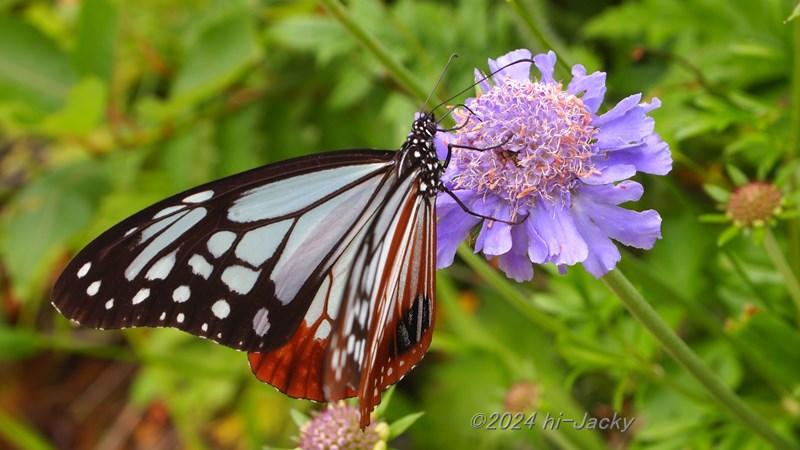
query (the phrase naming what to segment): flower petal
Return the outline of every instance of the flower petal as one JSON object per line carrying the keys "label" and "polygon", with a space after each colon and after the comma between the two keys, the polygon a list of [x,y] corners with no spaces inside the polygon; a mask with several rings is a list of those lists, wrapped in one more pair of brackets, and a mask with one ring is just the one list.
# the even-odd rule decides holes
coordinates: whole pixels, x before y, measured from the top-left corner
{"label": "flower petal", "polygon": [[546,54],[537,54],[533,59],[536,66],[542,76],[540,80],[543,83],[555,84],[553,76],[556,59],[556,54],[552,51],[550,51]]}
{"label": "flower petal", "polygon": [[[481,219],[467,213],[450,197],[446,194],[437,196],[437,214],[439,218],[437,225],[437,239],[436,252],[437,270],[452,265],[457,247],[467,236],[469,232]],[[468,191],[456,191],[455,193],[467,206],[473,202],[473,193]]]}
{"label": "flower petal", "polygon": [[650,210],[639,212],[630,210],[617,206],[620,200],[625,201],[632,195],[638,198],[641,194],[634,191],[641,190],[641,185],[634,183],[637,187],[622,184],[618,186],[609,185],[601,186],[586,186],[580,193],[575,196],[574,212],[573,217],[578,216],[587,218],[607,236],[626,245],[649,250],[661,236],[660,228],[661,224],[661,217],[656,211]]}
{"label": "flower petal", "polygon": [[592,124],[598,127],[596,147],[603,149],[610,149],[625,146],[642,141],[646,137],[654,132],[654,119],[645,115],[647,105],[637,105],[642,94],[636,94],[622,100],[611,110],[593,120]]}
{"label": "flower petal", "polygon": [[525,220],[524,224],[519,225],[519,227],[524,226],[528,237],[528,247],[527,252],[529,257],[532,262],[541,264],[547,261],[549,254],[547,244],[537,231],[530,217]]}
{"label": "flower petal", "polygon": [[573,78],[567,88],[567,92],[580,97],[583,103],[592,114],[596,114],[604,98],[606,90],[606,73],[602,72],[595,72],[588,76],[586,74],[586,69],[581,65],[575,65],[572,69]]}
{"label": "flower petal", "polygon": [[602,158],[593,158],[594,167],[598,172],[592,174],[587,177],[581,179],[581,182],[592,185],[598,185],[612,183],[628,179],[636,174],[636,166],[617,163],[611,163],[608,159]]}
{"label": "flower petal", "polygon": [[520,226],[513,226],[511,232],[511,238],[513,244],[509,252],[503,254],[498,256],[498,267],[506,273],[510,277],[519,282],[530,280],[533,276],[534,272],[531,262],[526,256],[526,249],[528,242],[528,236],[524,227]]}
{"label": "flower petal", "polygon": [[602,171],[598,166],[603,165],[614,165],[618,164],[627,165],[632,165],[636,171],[658,175],[665,175],[672,169],[672,159],[668,144],[663,141],[658,134],[652,133],[646,137],[639,144],[612,151],[604,152],[602,158],[597,156],[595,163],[595,167]]}
{"label": "flower petal", "polygon": [[[484,74],[477,68],[475,68],[474,71],[475,82],[476,82],[483,93],[487,92],[492,88],[489,82],[489,78]],[[464,102],[467,103],[469,102]]]}
{"label": "flower petal", "polygon": [[[484,254],[494,256],[503,254],[509,251],[512,246],[511,230],[512,226],[505,223],[485,220],[482,226],[475,244],[475,253],[482,251]],[[496,202],[495,207],[488,211],[484,210],[475,212],[502,220],[510,220],[510,207],[507,203],[501,202]]]}
{"label": "flower petal", "polygon": [[530,62],[522,62],[503,68],[502,67],[518,61],[527,60],[531,60],[531,52],[526,49],[517,49],[499,57],[495,60],[489,59],[488,64],[489,68],[494,74],[492,78],[496,85],[502,85],[507,79],[524,80],[530,80]]}
{"label": "flower petal", "polygon": [[614,268],[621,258],[619,251],[613,243],[597,225],[585,215],[581,214],[574,214],[574,220],[575,224],[581,235],[586,242],[589,243],[587,257],[581,262],[587,271],[597,278],[599,278],[609,271]]}
{"label": "flower petal", "polygon": [[529,220],[534,228],[547,245],[549,256],[548,261],[557,264],[574,264],[585,259],[588,251],[587,244],[578,231],[567,208],[549,204],[543,201],[531,213]]}

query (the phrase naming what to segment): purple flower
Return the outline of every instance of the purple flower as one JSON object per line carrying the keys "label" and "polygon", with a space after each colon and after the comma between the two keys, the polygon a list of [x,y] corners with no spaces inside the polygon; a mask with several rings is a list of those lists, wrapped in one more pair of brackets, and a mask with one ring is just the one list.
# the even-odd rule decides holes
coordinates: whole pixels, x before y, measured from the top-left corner
{"label": "purple flower", "polygon": [[[571,81],[565,90],[553,77],[556,56],[552,51],[532,58],[542,77],[536,82],[530,79],[531,53],[527,50],[516,50],[488,63],[493,75],[487,80],[476,68],[476,81],[482,92],[453,113],[460,127],[452,133],[440,133],[439,137],[444,143],[483,150],[454,147],[450,163],[442,181],[471,211],[507,222],[485,220],[480,227],[474,250],[498,259],[499,267],[517,281],[530,280],[533,275],[532,263],[555,263],[563,274],[568,265],[580,263],[597,278],[615,267],[621,256],[612,239],[627,245],[649,250],[660,237],[661,218],[655,210],[637,212],[618,206],[625,202],[638,200],[644,191],[641,185],[627,179],[639,172],[663,175],[670,171],[672,162],[669,148],[654,131],[654,120],[646,115],[661,104],[656,98],[650,103],[640,103],[641,94],[631,95],[604,113],[597,115],[605,93],[605,73],[597,72],[587,75],[583,65],[573,66]],[[448,195],[442,193],[437,200],[438,221],[437,268],[452,264],[457,246],[482,219],[466,212]]]}
{"label": "purple flower", "polygon": [[388,436],[388,426],[384,423],[377,424],[373,423],[369,425],[362,431],[360,427],[360,416],[357,409],[342,402],[335,405],[331,405],[302,426],[299,445],[301,449],[327,449],[350,450],[372,450],[386,448],[385,442]]}

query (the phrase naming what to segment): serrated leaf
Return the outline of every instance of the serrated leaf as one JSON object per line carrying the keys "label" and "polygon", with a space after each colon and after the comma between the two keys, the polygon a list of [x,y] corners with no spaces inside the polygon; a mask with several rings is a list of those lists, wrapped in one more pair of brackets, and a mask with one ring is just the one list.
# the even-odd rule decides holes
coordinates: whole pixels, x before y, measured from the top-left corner
{"label": "serrated leaf", "polygon": [[389,439],[393,439],[399,436],[403,433],[417,421],[421,417],[426,413],[424,412],[419,412],[410,414],[399,419],[389,425]]}

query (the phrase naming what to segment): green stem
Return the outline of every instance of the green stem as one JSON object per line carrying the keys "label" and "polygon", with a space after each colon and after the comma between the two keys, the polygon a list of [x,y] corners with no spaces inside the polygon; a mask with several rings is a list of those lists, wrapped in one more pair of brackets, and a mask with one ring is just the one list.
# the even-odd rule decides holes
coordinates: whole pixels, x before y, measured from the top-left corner
{"label": "green stem", "polygon": [[784,281],[788,293],[794,304],[798,315],[797,324],[800,328],[800,284],[791,268],[785,258],[779,246],[771,229],[765,226],[764,248],[773,264],[780,274]]}
{"label": "green stem", "polygon": [[777,449],[800,449],[796,443],[777,433],[762,417],[757,414],[734,393],[677,335],[663,320],[620,271],[616,269],[611,271],[602,278],[607,285],[618,297],[635,318],[645,326],[668,353],[678,362],[699,382],[706,388],[713,398],[726,410],[743,424],[759,435]]}
{"label": "green stem", "polygon": [[[790,162],[800,154],[800,19],[796,19],[791,22],[792,31],[793,49],[794,48],[791,78],[791,107],[790,111],[791,131],[791,140],[785,156],[785,161]],[[797,220],[792,220],[789,224],[790,254],[791,266],[796,270],[800,269],[800,232]],[[796,185],[797,181],[795,177],[788,177],[788,192],[794,192],[797,187]]]}
{"label": "green stem", "polygon": [[569,63],[569,59],[567,51],[562,45],[558,45],[548,37],[548,33],[544,30],[542,22],[535,19],[530,5],[523,1],[517,0],[509,0],[508,2],[512,8],[522,19],[539,42],[543,49],[552,49],[558,55],[557,64],[562,75],[566,77],[570,75],[572,64]]}
{"label": "green stem", "polygon": [[356,40],[360,42],[388,71],[395,81],[407,91],[423,101],[428,96],[428,89],[423,85],[397,60],[392,55],[367,29],[362,26],[352,17],[347,9],[337,0],[319,0]]}

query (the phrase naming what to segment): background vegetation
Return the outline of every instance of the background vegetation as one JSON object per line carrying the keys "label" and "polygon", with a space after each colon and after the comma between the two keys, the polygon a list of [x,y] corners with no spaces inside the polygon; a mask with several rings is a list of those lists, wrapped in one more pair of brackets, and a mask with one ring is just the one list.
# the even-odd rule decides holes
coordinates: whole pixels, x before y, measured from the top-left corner
{"label": "background vegetation", "polygon": [[[663,218],[663,239],[647,254],[625,252],[620,266],[664,319],[736,394],[783,436],[796,439],[800,428],[800,325],[791,287],[800,267],[798,219],[777,222],[772,230],[735,236],[728,224],[699,220],[718,211],[728,192],[749,179],[777,183],[786,195],[788,211],[797,200],[800,135],[800,23],[785,21],[794,7],[788,0],[692,0],[346,1],[197,0],[128,2],[111,0],[1,0],[0,5],[0,446],[16,448],[230,448],[293,447],[298,430],[288,411],[317,409],[317,405],[287,398],[252,378],[244,355],[173,330],[95,331],[73,327],[48,304],[49,289],[70,256],[104,229],[154,201],[206,181],[274,161],[330,149],[362,147],[397,148],[451,52],[461,55],[435,95],[443,99],[471,84],[473,66],[485,69],[486,59],[523,46],[537,53],[553,48],[565,62],[608,72],[607,105],[635,92],[661,98],[664,107],[654,112],[658,131],[671,145],[676,165],[668,177],[638,177],[647,190],[637,209],[657,208]],[[577,266],[561,277],[552,267],[540,267],[532,283],[513,284],[477,258],[463,257],[439,275],[439,318],[431,351],[420,366],[401,382],[384,417],[390,421],[414,411],[426,414],[390,446],[397,448],[506,448],[756,449],[772,447],[716,403],[626,310],[605,285]],[[471,415],[504,410],[510,388],[521,385],[535,394],[528,411],[564,413],[564,417],[623,415],[637,420],[627,433],[563,430],[487,431],[470,427]]]}

